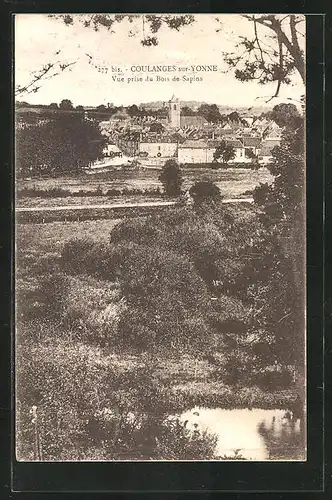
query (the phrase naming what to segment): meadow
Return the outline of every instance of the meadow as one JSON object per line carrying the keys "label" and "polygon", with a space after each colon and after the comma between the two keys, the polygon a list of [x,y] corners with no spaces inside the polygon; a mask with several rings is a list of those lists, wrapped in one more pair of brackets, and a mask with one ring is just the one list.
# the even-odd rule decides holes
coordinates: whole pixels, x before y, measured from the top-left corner
{"label": "meadow", "polygon": [[[121,170],[90,174],[83,174],[79,176],[71,177],[41,178],[35,178],[27,180],[18,180],[17,185],[17,190],[33,188],[43,190],[50,190],[55,188],[59,188],[73,192],[101,189],[105,194],[109,189],[132,190],[150,190],[160,188],[162,191],[162,186],[158,178],[161,170],[153,169],[126,169],[122,171]],[[260,183],[271,183],[273,179],[267,168],[261,168],[258,170],[239,168],[231,168],[215,170],[208,168],[202,168],[186,167],[182,169],[183,181],[183,189],[187,190],[196,182],[202,180],[209,180],[217,184],[220,190],[222,195],[228,198],[236,198],[253,189]],[[17,203],[42,203],[41,199],[33,202],[29,197],[29,200],[23,198]],[[67,198],[66,203],[77,203],[70,198]],[[89,203],[90,199],[83,199],[84,203]],[[128,198],[128,193],[120,199]]]}

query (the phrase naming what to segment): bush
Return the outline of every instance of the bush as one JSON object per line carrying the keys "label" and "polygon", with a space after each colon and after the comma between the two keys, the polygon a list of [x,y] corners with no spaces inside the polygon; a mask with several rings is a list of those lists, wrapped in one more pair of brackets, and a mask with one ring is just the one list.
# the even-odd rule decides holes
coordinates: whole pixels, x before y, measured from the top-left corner
{"label": "bush", "polygon": [[148,244],[155,240],[158,234],[158,228],[153,224],[152,224],[150,219],[145,219],[140,217],[138,218],[128,219],[123,220],[113,228],[110,234],[110,242],[113,244],[126,241],[138,244]]}
{"label": "bush", "polygon": [[253,379],[257,386],[264,390],[273,391],[287,388],[291,386],[293,381],[293,377],[291,372],[287,369],[284,368],[276,371],[275,367],[266,367],[263,371],[253,374]]}
{"label": "bush", "polygon": [[226,354],[226,359],[221,368],[216,370],[216,376],[226,384],[238,386],[246,386],[250,385],[255,381],[254,376],[255,358],[250,351],[233,346],[231,351]]}
{"label": "bush", "polygon": [[120,290],[118,285],[88,277],[72,277],[70,280],[70,286],[66,303],[66,309],[63,319],[63,323],[66,328],[70,329],[75,338],[82,340],[90,344],[96,344],[100,346],[112,345],[114,347],[115,339],[117,339],[118,322],[121,314],[126,308],[125,301],[121,300]]}
{"label": "bush", "polygon": [[193,199],[196,205],[200,205],[205,202],[212,202],[221,200],[221,195],[220,190],[213,182],[209,181],[198,181],[190,188],[189,192]]}
{"label": "bush", "polygon": [[208,325],[205,320],[206,312],[210,306],[209,298],[205,284],[185,257],[170,251],[156,248],[150,253],[148,247],[139,246],[133,249],[131,253],[127,258],[121,274],[121,289],[127,301],[128,309],[120,319],[119,328],[123,336],[131,346],[146,348],[156,344],[175,347],[180,345],[189,347],[204,338],[208,333]]}
{"label": "bush", "polygon": [[37,187],[33,187],[31,188],[24,188],[18,191],[17,194],[18,198],[23,197],[33,197],[31,198],[38,197],[46,198],[63,197],[67,197],[72,195],[71,191],[56,187],[50,188],[46,190],[35,188]]}
{"label": "bush", "polygon": [[112,188],[108,190],[107,190],[105,194],[107,196],[111,196],[109,197],[116,196],[120,196],[122,194],[120,190]]}
{"label": "bush", "polygon": [[41,283],[39,289],[39,293],[40,299],[44,307],[44,314],[49,318],[58,319],[62,317],[66,309],[69,286],[69,281],[66,275],[61,272],[58,272],[44,278]]}
{"label": "bush", "polygon": [[91,239],[86,238],[84,239],[77,239],[69,240],[63,247],[61,254],[61,263],[64,270],[69,273],[74,274],[80,274],[85,273],[98,278],[110,281],[117,280],[121,273],[122,268],[127,258],[137,246],[135,243],[125,241],[118,244],[109,244],[105,242],[96,242]]}

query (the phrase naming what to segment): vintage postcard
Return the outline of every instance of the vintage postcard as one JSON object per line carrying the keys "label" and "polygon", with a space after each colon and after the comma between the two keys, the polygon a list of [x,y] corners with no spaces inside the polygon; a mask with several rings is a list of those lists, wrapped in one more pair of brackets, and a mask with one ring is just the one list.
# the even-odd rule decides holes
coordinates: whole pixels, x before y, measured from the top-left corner
{"label": "vintage postcard", "polygon": [[16,200],[15,249],[15,439],[16,459],[21,462],[118,461],[306,461],[305,158],[305,16],[298,14],[15,14],[15,172]]}

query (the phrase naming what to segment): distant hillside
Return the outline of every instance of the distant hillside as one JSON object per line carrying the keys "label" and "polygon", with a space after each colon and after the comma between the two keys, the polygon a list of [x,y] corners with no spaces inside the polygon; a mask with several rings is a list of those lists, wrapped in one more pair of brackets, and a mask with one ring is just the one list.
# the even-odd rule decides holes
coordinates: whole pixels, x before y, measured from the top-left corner
{"label": "distant hillside", "polygon": [[[71,109],[52,108],[48,105],[33,105],[26,102],[21,102],[17,101],[15,111],[20,114],[29,112],[41,114],[53,112],[69,113],[87,111],[85,112],[101,115],[107,115],[109,116],[113,114],[117,108],[111,108],[99,109],[96,107],[88,106],[84,106],[80,109],[75,108]],[[272,110],[272,107],[262,106],[254,106],[250,107],[240,106],[218,105],[221,114],[229,114],[234,111],[236,111],[240,114],[244,115],[246,114],[258,116]],[[153,102],[140,103],[138,107],[153,111],[168,106],[168,101],[151,101]],[[202,101],[191,101],[181,101],[182,107],[186,106],[195,111],[203,104],[213,104]],[[128,106],[124,106],[125,109]]]}
{"label": "distant hillside", "polygon": [[[248,113],[254,115],[261,115],[261,114],[272,110],[272,107],[264,106],[254,106],[250,107],[242,106],[218,105],[219,110],[223,114],[228,114],[232,112],[232,111],[236,111],[242,114]],[[139,107],[152,110],[159,109],[163,107],[168,105],[168,101],[154,101],[150,102],[140,103]],[[193,110],[197,110],[202,104],[212,104],[205,101],[181,101],[181,106],[187,106]]]}

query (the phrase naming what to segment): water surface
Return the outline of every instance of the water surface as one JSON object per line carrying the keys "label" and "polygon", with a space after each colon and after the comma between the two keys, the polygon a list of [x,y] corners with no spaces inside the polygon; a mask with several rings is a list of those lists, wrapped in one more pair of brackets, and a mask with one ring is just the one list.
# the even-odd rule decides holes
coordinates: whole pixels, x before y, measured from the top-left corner
{"label": "water surface", "polygon": [[229,457],[240,456],[244,459],[260,461],[267,460],[289,460],[298,461],[305,460],[304,438],[300,419],[293,417],[292,413],[286,410],[244,409],[235,409],[227,410],[218,408],[214,409],[196,407],[182,414],[180,419],[187,422],[188,428],[202,431],[206,430],[218,436],[216,455],[220,457]]}

